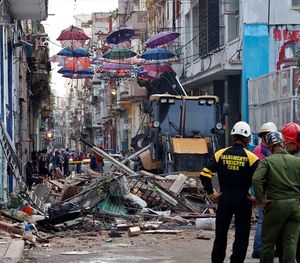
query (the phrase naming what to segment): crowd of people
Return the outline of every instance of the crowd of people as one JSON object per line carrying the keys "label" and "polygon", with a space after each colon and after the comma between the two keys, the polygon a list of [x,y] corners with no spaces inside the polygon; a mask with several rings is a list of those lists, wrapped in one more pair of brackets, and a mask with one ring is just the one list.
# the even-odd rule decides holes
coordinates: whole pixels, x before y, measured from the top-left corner
{"label": "crowd of people", "polygon": [[[79,175],[82,171],[82,161],[86,159],[90,169],[97,172],[103,172],[104,166],[104,158],[92,151],[89,152],[75,151],[67,149],[54,151],[54,153],[51,151],[47,151],[47,149],[44,149],[38,152],[32,151],[31,161],[26,163],[26,179],[29,189],[35,182],[35,184],[43,182],[43,178],[52,178],[58,175],[61,175],[65,177],[69,176],[72,170]],[[134,149],[129,149],[128,153],[121,152],[118,156],[120,156],[119,161],[134,153]],[[98,145],[98,148],[103,149],[102,145]],[[74,164],[74,166],[70,167],[70,164]],[[136,166],[132,167],[136,170]]]}
{"label": "crowd of people", "polygon": [[[300,126],[295,123],[288,123],[279,133],[275,124],[271,122],[263,124],[260,130],[259,135],[261,142],[252,152],[246,149],[250,141],[251,135],[251,129],[247,122],[240,121],[235,124],[231,131],[233,145],[216,152],[213,159],[200,173],[200,179],[204,188],[211,200],[218,203],[216,215],[216,233],[211,258],[211,263],[223,263],[226,256],[227,236],[230,225],[234,215],[235,236],[230,263],[243,263],[246,256],[249,240],[251,222],[252,208],[258,206],[258,219],[254,241],[252,258],[260,258],[260,263],[273,262],[276,253],[279,258],[279,262],[288,263],[300,262],[300,243],[298,243],[300,231],[300,152]],[[213,188],[212,179],[217,173],[220,189],[218,192]]]}
{"label": "crowd of people", "polygon": [[76,165],[76,173],[81,173],[81,161],[86,158],[89,158],[89,155],[80,151],[74,152],[76,151],[69,151],[69,149],[59,150],[54,151],[54,153],[51,151],[47,151],[47,149],[44,149],[38,152],[33,151],[31,155],[31,161],[26,163],[26,181],[30,189],[34,183],[39,183],[43,181],[43,178],[52,178],[59,174],[65,177],[69,176],[71,172],[70,165],[70,161],[79,161]]}

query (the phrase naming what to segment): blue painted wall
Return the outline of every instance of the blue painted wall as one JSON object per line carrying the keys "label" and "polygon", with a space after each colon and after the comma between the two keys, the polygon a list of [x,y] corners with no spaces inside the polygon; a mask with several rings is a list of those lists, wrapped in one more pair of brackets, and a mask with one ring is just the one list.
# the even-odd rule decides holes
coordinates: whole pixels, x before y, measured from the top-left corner
{"label": "blue painted wall", "polygon": [[256,78],[269,72],[269,33],[267,24],[244,24],[243,39],[242,77],[242,120],[249,122],[248,105],[248,92],[247,81],[252,78]]}

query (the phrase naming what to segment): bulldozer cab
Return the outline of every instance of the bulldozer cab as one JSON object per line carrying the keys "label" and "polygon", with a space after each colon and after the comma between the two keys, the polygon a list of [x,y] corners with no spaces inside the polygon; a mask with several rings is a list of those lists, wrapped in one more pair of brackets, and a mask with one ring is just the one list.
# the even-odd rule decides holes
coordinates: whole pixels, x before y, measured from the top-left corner
{"label": "bulldozer cab", "polygon": [[197,136],[204,137],[208,137],[212,134],[212,129],[215,129],[218,122],[219,113],[218,97],[214,96],[185,96],[159,95],[154,95],[150,97],[150,101],[152,101],[152,114],[150,118],[153,125],[159,126],[159,132],[162,134],[166,134],[173,136],[193,137]]}
{"label": "bulldozer cab", "polygon": [[214,96],[180,96],[165,94],[157,94],[150,96],[147,107],[149,118],[148,130],[146,133],[147,141],[152,143],[153,146],[149,153],[145,153],[140,157],[144,167],[149,170],[156,170],[162,173],[182,172],[188,175],[197,175],[218,148],[218,138],[223,130],[222,117],[218,97]]}

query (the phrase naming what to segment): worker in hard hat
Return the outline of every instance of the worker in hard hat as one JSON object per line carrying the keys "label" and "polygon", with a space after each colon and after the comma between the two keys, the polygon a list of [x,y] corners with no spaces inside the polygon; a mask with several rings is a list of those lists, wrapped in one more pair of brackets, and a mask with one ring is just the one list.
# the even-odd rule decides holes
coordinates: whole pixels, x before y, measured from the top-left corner
{"label": "worker in hard hat", "polygon": [[[259,131],[258,136],[259,136],[261,140],[259,144],[260,145],[257,145],[253,151],[254,154],[257,155],[260,160],[264,159],[266,157],[271,155],[271,153],[266,143],[266,136],[269,132],[273,132],[277,131],[277,126],[272,122],[267,122],[262,125]],[[256,224],[254,240],[253,247],[252,258],[260,258],[261,240],[261,236],[263,217],[263,212],[262,208],[258,205],[258,220]]]}
{"label": "worker in hard hat", "polygon": [[[211,263],[223,263],[226,256],[227,236],[232,217],[235,216],[235,240],[233,244],[232,254],[230,258],[230,262],[234,262],[243,263],[246,256],[249,239],[251,222],[252,206],[251,198],[249,198],[249,187],[250,189],[253,174],[258,164],[259,158],[253,153],[246,149],[249,143],[251,136],[251,130],[248,123],[241,121],[232,126],[231,134],[233,143],[232,147],[224,148],[216,152],[212,161],[201,171],[200,176],[201,182],[206,192],[212,201],[218,201],[218,206],[216,214],[216,225],[215,238],[211,258]],[[215,192],[212,185],[212,178],[217,172],[220,189],[220,193]]]}
{"label": "worker in hard hat", "polygon": [[287,151],[291,154],[295,155],[296,157],[300,157],[300,125],[299,125],[296,123],[287,123],[282,129],[282,131],[281,131],[285,140],[286,146]]}
{"label": "worker in hard hat", "polygon": [[262,247],[260,253],[260,262],[273,262],[274,256],[274,248],[277,240],[282,240],[282,262],[295,262],[297,243],[300,231],[300,203],[299,199],[300,193],[300,163],[299,159],[291,155],[285,150],[284,139],[280,132],[269,132],[266,137],[266,141],[269,149],[272,153],[272,155],[263,159],[260,163],[253,177],[253,188],[257,199],[264,209],[264,215],[262,233]]}
{"label": "worker in hard hat", "polygon": [[[297,157],[300,157],[300,126],[296,123],[288,123],[283,127],[281,131],[285,141],[285,146],[287,151],[291,154]],[[276,250],[278,254],[279,258],[279,262],[282,262],[282,252],[283,246],[282,241],[283,240],[279,239]],[[300,263],[300,239],[298,242],[296,254],[296,262]]]}

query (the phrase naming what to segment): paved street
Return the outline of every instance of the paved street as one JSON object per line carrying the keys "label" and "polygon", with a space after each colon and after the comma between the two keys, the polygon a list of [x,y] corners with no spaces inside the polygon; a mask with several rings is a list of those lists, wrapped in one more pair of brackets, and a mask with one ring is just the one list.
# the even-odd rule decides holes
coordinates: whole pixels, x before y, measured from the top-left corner
{"label": "paved street", "polygon": [[[33,249],[25,251],[24,263],[34,263],[38,262],[49,263],[59,262],[94,263],[107,263],[111,262],[124,263],[140,263],[144,262],[178,263],[186,262],[193,263],[206,263],[210,262],[210,255],[213,239],[206,240],[197,238],[202,237],[213,237],[212,231],[198,231],[192,230],[176,235],[142,235],[138,237],[128,238],[126,233],[123,237],[113,239],[111,243],[106,243],[101,236],[95,237],[68,238],[56,239],[51,242],[51,247]],[[253,239],[251,235],[250,241],[250,245],[248,249],[248,254],[245,263],[254,263],[259,261],[251,257]],[[83,255],[61,255],[61,253],[75,251],[79,252],[89,251],[91,254]],[[229,255],[232,243],[232,238],[233,234],[231,230],[229,237],[227,257],[225,262],[229,262]]]}

